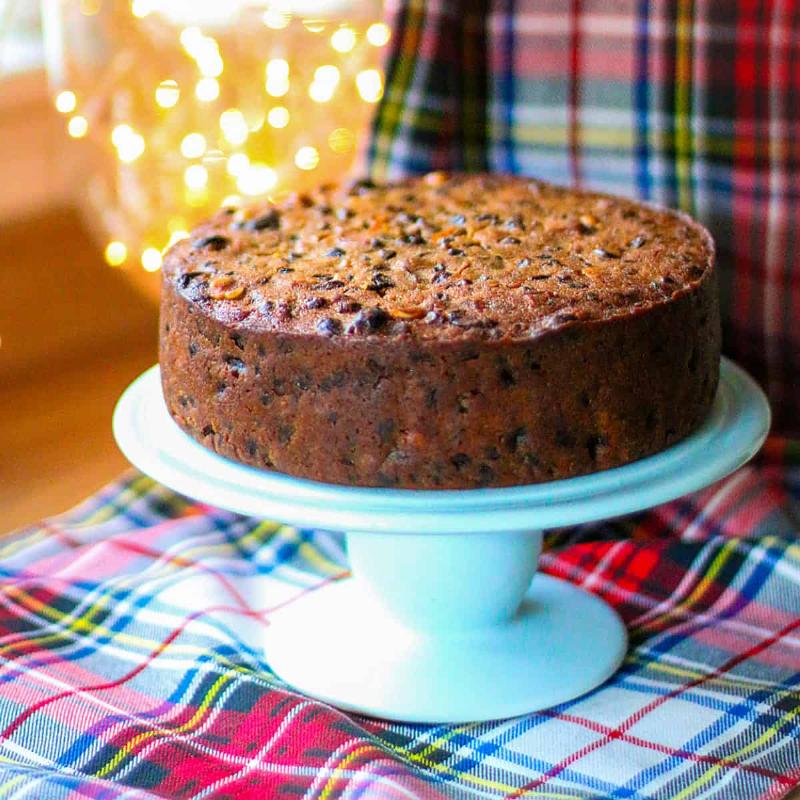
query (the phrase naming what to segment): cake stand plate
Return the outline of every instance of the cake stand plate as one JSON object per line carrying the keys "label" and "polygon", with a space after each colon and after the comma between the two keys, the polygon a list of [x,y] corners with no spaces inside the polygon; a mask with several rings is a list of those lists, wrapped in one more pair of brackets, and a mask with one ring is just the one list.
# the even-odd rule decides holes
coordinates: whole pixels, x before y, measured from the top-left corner
{"label": "cake stand plate", "polygon": [[622,467],[572,479],[519,487],[437,491],[347,487],[314,482],[247,467],[214,454],[183,433],[168,415],[161,391],[158,366],[147,371],[124,392],[114,413],[114,432],[121,450],[136,467],[176,491],[226,509],[296,525],[345,531],[352,577],[321,588],[273,613],[263,638],[267,660],[278,675],[296,689],[345,709],[385,718],[416,722],[465,722],[512,716],[549,707],[588,692],[613,674],[624,656],[627,639],[622,621],[604,601],[571,583],[535,573],[544,529],[604,519],[648,508],[704,487],[735,470],[755,454],[766,437],[771,415],[764,395],[750,377],[732,362],[722,359],[719,391],[707,420],[692,436],[659,454]]}

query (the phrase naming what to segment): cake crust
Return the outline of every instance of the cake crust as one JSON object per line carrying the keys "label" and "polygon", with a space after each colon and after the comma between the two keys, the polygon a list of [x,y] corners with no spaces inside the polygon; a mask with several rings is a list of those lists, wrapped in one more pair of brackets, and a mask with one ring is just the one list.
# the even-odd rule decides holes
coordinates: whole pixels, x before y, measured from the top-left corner
{"label": "cake crust", "polygon": [[165,259],[161,317],[161,358],[163,392],[171,415],[184,430],[210,448],[249,465],[332,483],[410,488],[465,488],[516,485],[569,477],[623,464],[661,450],[690,433],[707,414],[717,388],[720,341],[713,244],[706,230],[682,214],[600,194],[577,192],[518,177],[433,174],[385,187],[362,182],[284,199],[276,205],[219,214],[170,251]]}

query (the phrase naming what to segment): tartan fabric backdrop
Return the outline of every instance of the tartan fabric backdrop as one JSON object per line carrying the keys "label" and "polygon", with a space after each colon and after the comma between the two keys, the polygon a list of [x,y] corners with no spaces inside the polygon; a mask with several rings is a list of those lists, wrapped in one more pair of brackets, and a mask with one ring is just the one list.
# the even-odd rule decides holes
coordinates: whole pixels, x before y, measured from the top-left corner
{"label": "tartan fabric backdrop", "polygon": [[[68,514],[3,539],[0,558],[0,798],[474,798],[779,798],[800,781],[800,446],[774,437],[756,462],[711,488],[635,517],[553,533],[541,567],[599,594],[620,611],[631,634],[631,649],[620,672],[595,692],[549,711],[492,723],[452,726],[392,724],[343,714],[290,692],[272,674],[258,634],[282,605],[345,573],[341,536],[244,518],[187,501],[134,472]],[[370,155],[378,176],[447,167],[508,170],[601,187],[682,207],[703,219],[718,237],[726,317],[727,349],[765,382],[782,426],[795,425],[800,329],[790,323],[800,307],[800,270],[791,271],[798,227],[798,72],[800,3],[619,1],[423,3],[411,0],[398,9],[385,98],[376,120]]]}
{"label": "tartan fabric backdrop", "polygon": [[260,646],[259,634],[279,607],[344,573],[342,537],[243,518],[182,499],[134,472],[71,513],[3,540],[0,557],[0,797],[42,800],[69,798],[355,798],[396,800],[450,798],[635,798],[746,800],[779,798],[800,780],[800,545],[792,541],[800,519],[800,448],[773,439],[759,460],[713,488],[626,520],[562,532],[553,537],[541,567],[601,595],[623,614],[632,646],[621,670],[601,689],[548,711],[499,722],[451,726],[403,725],[349,716],[287,691],[269,670],[269,656]]}
{"label": "tartan fabric backdrop", "polygon": [[777,431],[800,434],[800,98],[800,3],[790,0],[489,0],[407,0],[397,7],[385,99],[376,118],[370,157],[376,177],[445,168],[521,173],[642,198],[686,210],[707,225],[717,240],[726,352],[756,376],[770,396]]}

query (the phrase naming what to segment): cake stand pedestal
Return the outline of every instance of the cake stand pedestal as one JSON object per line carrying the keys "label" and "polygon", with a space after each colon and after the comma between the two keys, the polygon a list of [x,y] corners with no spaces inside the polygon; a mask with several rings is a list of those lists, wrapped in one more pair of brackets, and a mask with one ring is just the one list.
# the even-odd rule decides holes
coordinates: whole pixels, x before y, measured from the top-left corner
{"label": "cake stand pedestal", "polygon": [[218,456],[184,434],[170,418],[162,397],[157,366],[146,372],[125,391],[114,413],[114,432],[121,450],[136,467],[174,490],[207,503],[252,516],[273,519],[299,526],[344,531],[353,576],[322,587],[272,614],[263,639],[268,661],[276,673],[297,690],[348,710],[406,722],[451,723],[509,717],[546,708],[584,694],[611,676],[624,658],[627,640],[623,623],[606,602],[568,582],[535,572],[544,529],[608,518],[642,510],[699,489],[731,473],[755,454],[767,435],[770,417],[767,402],[757,385],[735,364],[723,359],[719,391],[708,419],[691,437],[654,456],[610,471],[544,484],[494,489],[428,491],[347,487],[318,483],[250,468]]}

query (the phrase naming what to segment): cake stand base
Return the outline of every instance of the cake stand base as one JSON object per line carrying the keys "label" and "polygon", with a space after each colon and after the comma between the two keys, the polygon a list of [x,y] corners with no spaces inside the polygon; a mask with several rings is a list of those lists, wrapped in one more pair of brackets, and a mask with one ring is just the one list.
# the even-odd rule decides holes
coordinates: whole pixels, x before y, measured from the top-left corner
{"label": "cake stand base", "polygon": [[452,723],[510,717],[547,708],[591,691],[614,673],[626,653],[626,630],[616,613],[601,600],[565,581],[541,574],[536,576],[517,613],[506,623],[480,629],[441,632],[414,630],[395,621],[352,579],[314,593],[272,616],[265,642],[271,667],[297,690],[343,709],[387,719],[431,723]]}
{"label": "cake stand base", "polygon": [[170,418],[162,397],[157,367],[147,372],[127,389],[114,412],[114,432],[121,449],[136,467],[178,492],[233,511],[302,526],[344,531],[353,577],[320,587],[270,614],[263,642],[268,663],[283,680],[305,693],[351,711],[410,722],[453,723],[514,716],[559,704],[593,689],[610,676],[623,659],[627,638],[620,618],[601,599],[569,583],[535,573],[544,530],[643,510],[707,486],[744,464],[762,444],[769,428],[770,410],[759,387],[737,366],[723,359],[719,392],[707,420],[692,436],[653,457],[604,472],[540,485],[461,491],[421,491],[333,486],[253,469],[213,454],[182,432]]}

